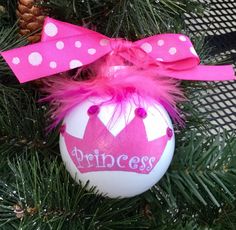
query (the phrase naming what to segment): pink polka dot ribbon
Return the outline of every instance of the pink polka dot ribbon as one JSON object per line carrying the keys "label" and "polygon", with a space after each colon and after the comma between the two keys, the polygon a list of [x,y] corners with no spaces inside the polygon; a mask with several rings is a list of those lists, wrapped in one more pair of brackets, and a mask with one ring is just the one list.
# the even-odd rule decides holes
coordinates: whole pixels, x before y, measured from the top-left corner
{"label": "pink polka dot ribbon", "polygon": [[136,52],[143,52],[145,57],[150,64],[156,65],[158,74],[184,80],[229,80],[234,79],[234,72],[231,65],[217,66],[209,66],[199,65],[200,60],[190,40],[187,36],[180,34],[162,34],[156,35],[134,42],[118,39],[113,39],[88,29],[63,22],[47,17],[45,21],[41,42],[23,47],[3,52],[1,54],[15,74],[21,83],[52,75],[89,64],[94,62],[105,55],[115,50],[124,58],[136,65],[141,65],[145,60],[135,60],[135,52],[132,56],[128,51],[132,49]]}

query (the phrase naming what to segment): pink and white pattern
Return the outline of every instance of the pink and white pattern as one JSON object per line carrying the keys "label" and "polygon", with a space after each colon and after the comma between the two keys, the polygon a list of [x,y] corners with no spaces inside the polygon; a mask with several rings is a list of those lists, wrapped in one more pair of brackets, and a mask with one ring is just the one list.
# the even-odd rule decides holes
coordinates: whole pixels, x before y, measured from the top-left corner
{"label": "pink and white pattern", "polygon": [[[41,42],[39,43],[3,52],[1,54],[17,76],[21,83],[47,76],[66,71],[70,69],[77,68],[91,63],[109,53],[113,50],[123,46],[122,52],[128,51],[132,47],[142,50],[152,59],[157,63],[157,72],[163,75],[173,77],[178,79],[193,80],[228,80],[234,78],[234,73],[231,66],[208,66],[198,65],[200,60],[190,40],[187,36],[180,34],[162,34],[149,37],[132,43],[121,39],[112,39],[93,31],[77,26],[52,19],[46,18]],[[136,63],[132,58],[127,55],[125,57],[131,62]]]}

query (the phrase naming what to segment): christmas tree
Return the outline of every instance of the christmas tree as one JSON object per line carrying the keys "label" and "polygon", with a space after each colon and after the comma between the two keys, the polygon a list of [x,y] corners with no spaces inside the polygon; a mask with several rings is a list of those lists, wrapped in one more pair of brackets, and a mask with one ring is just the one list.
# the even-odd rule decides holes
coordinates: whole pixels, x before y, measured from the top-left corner
{"label": "christmas tree", "polygon": [[[176,147],[174,157],[168,171],[160,181],[149,190],[142,194],[131,198],[113,199],[102,196],[96,189],[76,183],[66,170],[61,159],[58,141],[60,127],[58,126],[49,132],[46,129],[51,121],[48,114],[50,107],[46,102],[39,102],[43,95],[39,89],[46,82],[38,81],[23,84],[19,84],[14,75],[1,56],[0,63],[0,168],[0,230],[17,229],[27,230],[36,229],[71,229],[192,229],[236,229],[236,141],[235,134],[224,129],[217,133],[212,133],[214,126],[208,119],[207,114],[201,112],[202,105],[199,101],[203,91],[217,87],[215,83],[184,82],[180,83],[188,99],[179,105],[186,120],[184,127],[175,126],[176,138]],[[62,21],[86,27],[113,38],[122,37],[133,41],[156,34],[165,33],[181,33],[189,35],[203,63],[215,64],[217,59],[211,56],[212,47],[209,42],[205,42],[203,33],[190,33],[191,22],[185,23],[189,15],[203,15],[211,3],[182,0],[178,1],[170,0],[107,0],[103,1],[95,0],[39,0],[0,0],[0,50],[3,51],[26,45],[39,40],[43,21],[46,15]],[[230,59],[220,60],[226,64]]]}

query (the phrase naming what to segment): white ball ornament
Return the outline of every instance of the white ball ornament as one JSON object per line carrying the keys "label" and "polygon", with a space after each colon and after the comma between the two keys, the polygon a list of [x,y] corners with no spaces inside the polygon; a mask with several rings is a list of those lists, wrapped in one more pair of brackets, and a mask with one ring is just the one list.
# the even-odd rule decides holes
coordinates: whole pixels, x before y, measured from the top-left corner
{"label": "white ball ornament", "polygon": [[60,149],[63,160],[67,169],[71,175],[77,182],[81,181],[84,185],[88,180],[90,187],[95,186],[102,193],[112,198],[119,197],[131,197],[143,193],[159,181],[167,170],[171,162],[174,151],[175,141],[172,123],[167,112],[162,105],[151,99],[146,100],[136,96],[119,104],[109,103],[103,103],[101,98],[90,98],[72,109],[70,113],[65,117],[61,131],[60,138]]}

